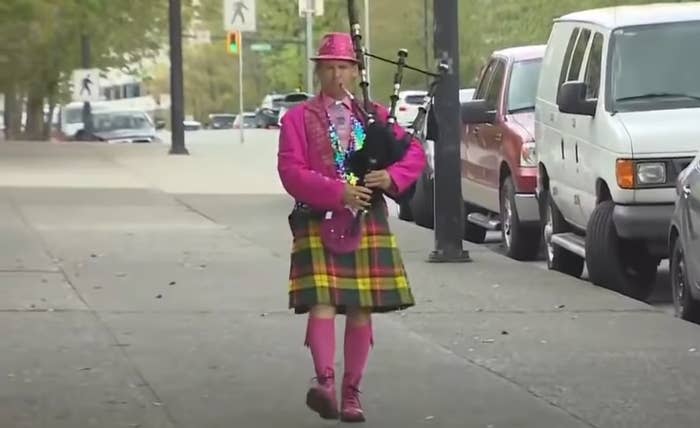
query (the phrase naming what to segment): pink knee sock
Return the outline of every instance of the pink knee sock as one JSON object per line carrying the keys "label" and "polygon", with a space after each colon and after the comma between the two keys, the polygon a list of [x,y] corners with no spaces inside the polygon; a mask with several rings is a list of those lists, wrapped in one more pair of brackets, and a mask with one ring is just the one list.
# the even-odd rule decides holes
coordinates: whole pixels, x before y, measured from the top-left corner
{"label": "pink knee sock", "polygon": [[358,389],[367,364],[370,349],[373,344],[372,326],[371,323],[360,326],[354,326],[347,322],[345,332],[344,352],[345,362],[345,370],[343,382],[345,386],[352,386]]}
{"label": "pink knee sock", "polygon": [[327,377],[333,377],[334,371],[335,347],[335,323],[334,319],[326,319],[309,316],[307,327],[305,346],[310,348],[317,377],[321,380]]}

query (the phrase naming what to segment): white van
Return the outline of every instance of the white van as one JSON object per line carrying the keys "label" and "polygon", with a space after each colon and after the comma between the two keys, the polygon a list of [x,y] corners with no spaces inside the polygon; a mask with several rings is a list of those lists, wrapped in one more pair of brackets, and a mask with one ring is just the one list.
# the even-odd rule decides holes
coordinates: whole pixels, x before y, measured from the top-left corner
{"label": "white van", "polygon": [[[84,102],[71,102],[58,108],[56,123],[55,125],[58,131],[58,138],[61,140],[71,140],[75,138],[77,133],[84,128],[82,113]],[[108,109],[106,102],[91,102],[91,111],[101,111]]]}
{"label": "white van", "polygon": [[591,282],[639,299],[647,299],[652,289],[660,261],[668,256],[666,240],[676,195],[674,187],[678,174],[690,163],[700,146],[700,2],[615,7],[574,13],[555,20],[550,36],[541,71],[536,104],[535,135],[539,166],[537,191],[545,224],[544,237],[549,268],[577,276],[581,276],[585,261]]}

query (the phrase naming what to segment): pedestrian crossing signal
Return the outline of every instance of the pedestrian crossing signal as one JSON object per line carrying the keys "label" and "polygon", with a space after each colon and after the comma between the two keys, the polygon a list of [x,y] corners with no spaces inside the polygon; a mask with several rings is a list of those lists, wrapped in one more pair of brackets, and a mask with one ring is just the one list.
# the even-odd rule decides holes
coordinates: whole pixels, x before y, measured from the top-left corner
{"label": "pedestrian crossing signal", "polygon": [[227,37],[227,52],[232,55],[238,55],[239,51],[241,48],[241,36],[240,32],[228,32]]}

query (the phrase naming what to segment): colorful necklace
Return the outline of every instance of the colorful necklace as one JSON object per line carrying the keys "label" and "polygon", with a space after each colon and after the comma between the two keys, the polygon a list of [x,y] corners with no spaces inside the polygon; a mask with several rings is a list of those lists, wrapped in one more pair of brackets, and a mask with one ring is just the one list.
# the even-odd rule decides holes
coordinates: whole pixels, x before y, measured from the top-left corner
{"label": "colorful necklace", "polygon": [[347,171],[346,164],[347,159],[350,154],[363,148],[366,136],[363,125],[352,114],[350,117],[352,130],[347,149],[343,148],[338,131],[327,112],[326,113],[329,125],[329,135],[334,155],[335,166],[338,176],[351,185],[356,185],[359,179],[354,173]]}

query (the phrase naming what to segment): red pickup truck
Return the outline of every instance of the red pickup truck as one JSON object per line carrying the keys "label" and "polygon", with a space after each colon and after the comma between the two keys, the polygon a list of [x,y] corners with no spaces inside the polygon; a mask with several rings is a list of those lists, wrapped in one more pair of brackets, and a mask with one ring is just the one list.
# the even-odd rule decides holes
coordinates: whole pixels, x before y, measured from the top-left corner
{"label": "red pickup truck", "polygon": [[462,104],[462,120],[464,124],[461,145],[461,175],[462,193],[465,206],[465,239],[479,243],[483,243],[487,230],[500,230],[507,255],[515,259],[524,260],[536,258],[539,254],[541,238],[540,214],[535,194],[537,175],[537,162],[534,139],[535,98],[545,46],[537,45],[510,48],[494,52],[482,72],[473,99]]}

